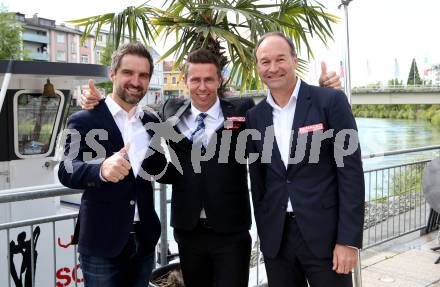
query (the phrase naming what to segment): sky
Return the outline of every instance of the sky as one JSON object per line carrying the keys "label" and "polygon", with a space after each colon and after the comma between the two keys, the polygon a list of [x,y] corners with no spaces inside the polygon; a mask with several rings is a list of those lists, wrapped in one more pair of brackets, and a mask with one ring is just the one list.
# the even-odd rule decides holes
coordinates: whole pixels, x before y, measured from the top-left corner
{"label": "sky", "polygon": [[[396,76],[396,61],[398,66],[398,77],[406,83],[412,59],[416,59],[420,73],[431,65],[440,63],[440,37],[436,36],[440,6],[440,0],[353,0],[348,7],[352,86],[358,86],[380,81],[385,83]],[[80,0],[71,1],[63,0],[40,0],[36,1],[22,0],[0,0],[1,3],[7,7],[9,11],[20,12],[29,17],[36,13],[41,17],[57,20],[57,24],[68,20],[123,10],[126,6],[134,6],[142,4],[146,0],[108,0],[104,2]],[[329,42],[327,47],[317,40],[311,43],[316,59],[310,63],[310,80],[316,79],[320,69],[319,64],[321,60],[326,61],[329,69],[340,72],[340,61],[344,59],[345,41],[344,8],[338,9],[341,0],[320,0],[330,12],[341,17],[341,21],[333,26],[334,34],[334,41]],[[150,2],[157,6],[164,2],[155,0]],[[155,47],[159,51],[164,51],[164,47]]]}

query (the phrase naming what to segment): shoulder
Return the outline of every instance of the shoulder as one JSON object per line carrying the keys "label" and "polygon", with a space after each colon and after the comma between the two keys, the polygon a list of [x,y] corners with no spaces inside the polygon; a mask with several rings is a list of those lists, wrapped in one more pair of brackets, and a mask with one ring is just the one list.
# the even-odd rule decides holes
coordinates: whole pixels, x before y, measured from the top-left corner
{"label": "shoulder", "polygon": [[239,106],[248,105],[252,102],[253,104],[253,99],[250,97],[223,97],[225,98],[221,98],[221,100],[229,103],[233,105],[238,107]]}
{"label": "shoulder", "polygon": [[162,108],[160,117],[161,115],[162,120],[165,120],[176,114],[176,113],[182,105],[183,105],[189,100],[185,98],[170,98],[164,103]]}
{"label": "shoulder", "polygon": [[96,118],[97,116],[98,118],[99,114],[96,109],[88,110],[81,110],[76,112],[69,116],[68,121],[68,123],[79,123],[92,124]]}
{"label": "shoulder", "polygon": [[263,98],[258,104],[253,106],[250,110],[249,108],[248,114],[251,115],[259,113],[263,111],[264,111],[266,104],[267,106],[266,98]]}
{"label": "shoulder", "polygon": [[343,91],[338,89],[328,88],[310,85],[302,81],[300,89],[304,89],[304,94],[308,95],[312,98],[314,102],[320,103],[322,105],[332,105],[336,102],[340,102],[347,101],[347,97]]}
{"label": "shoulder", "polygon": [[104,101],[100,101],[100,102],[94,109],[88,110],[81,110],[70,115],[67,120],[67,124],[68,128],[80,128],[85,129],[99,127],[103,125],[103,117],[105,112],[110,113]]}
{"label": "shoulder", "polygon": [[161,119],[159,115],[155,111],[151,110],[145,110],[144,108],[143,113],[144,111],[144,117],[147,122],[153,122],[157,123],[161,122]]}
{"label": "shoulder", "polygon": [[240,113],[245,113],[250,109],[256,105],[251,97],[224,97],[226,98],[221,98],[221,101],[228,105],[229,105],[233,106],[236,111]]}

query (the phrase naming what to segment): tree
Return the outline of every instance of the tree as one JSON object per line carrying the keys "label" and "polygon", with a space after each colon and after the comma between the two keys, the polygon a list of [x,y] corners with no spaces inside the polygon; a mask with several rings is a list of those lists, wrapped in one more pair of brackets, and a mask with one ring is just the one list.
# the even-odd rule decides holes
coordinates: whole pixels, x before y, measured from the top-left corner
{"label": "tree", "polygon": [[[308,57],[314,57],[309,42],[309,37],[317,37],[325,44],[332,35],[331,23],[335,23],[339,18],[326,12],[324,5],[312,0],[292,0],[268,1],[266,5],[257,0],[166,0],[164,10],[143,4],[137,7],[128,7],[118,14],[110,13],[71,21],[73,24],[85,26],[82,40],[94,31],[97,36],[103,25],[110,25],[111,40],[117,48],[126,36],[132,41],[136,41],[139,36],[147,44],[154,43],[159,38],[166,40],[170,37],[175,37],[176,44],[163,54],[161,61],[172,54],[175,58],[175,67],[180,66],[188,53],[201,47],[210,49],[220,60],[222,68],[231,63],[230,79],[238,79],[242,90],[251,86],[261,87],[261,83],[257,75],[253,54],[256,41],[265,33],[271,31],[281,31],[293,39],[299,51],[305,48]],[[306,70],[306,61],[300,60],[298,71],[302,75]]]}
{"label": "tree", "polygon": [[419,74],[415,58],[413,58],[407,82],[407,85],[422,85],[423,82],[422,81]]}
{"label": "tree", "polygon": [[388,86],[401,86],[403,85],[402,81],[397,78],[393,78],[393,79],[388,80]]}
{"label": "tree", "polygon": [[21,23],[15,19],[15,13],[7,12],[5,8],[0,6],[0,59],[8,59],[17,60],[22,58],[22,41],[21,34],[23,29]]}
{"label": "tree", "polygon": [[[105,65],[109,67],[111,66],[112,56],[113,53],[115,49],[111,42],[108,42],[100,55],[100,57],[99,61],[101,65]],[[113,89],[113,84],[111,80],[102,82],[95,84],[99,88],[105,89],[104,90],[106,94],[111,93]]]}
{"label": "tree", "polygon": [[100,55],[100,59],[99,60],[101,65],[111,66],[112,53],[113,53],[115,49],[111,42],[108,42]]}

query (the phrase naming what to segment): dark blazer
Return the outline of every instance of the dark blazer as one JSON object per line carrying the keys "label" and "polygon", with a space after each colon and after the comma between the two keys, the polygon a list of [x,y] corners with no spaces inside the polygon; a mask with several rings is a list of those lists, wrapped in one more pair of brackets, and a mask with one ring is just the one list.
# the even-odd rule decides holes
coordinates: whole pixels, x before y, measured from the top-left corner
{"label": "dark blazer", "polygon": [[[101,101],[93,110],[83,110],[72,115],[68,121],[68,129],[76,129],[80,134],[79,153],[72,159],[73,173],[69,173],[66,169],[65,163],[61,162],[58,174],[61,183],[70,188],[85,190],[82,196],[78,222],[75,229],[74,242],[79,241],[79,252],[88,255],[111,258],[120,254],[127,242],[132,226],[135,208],[134,201],[137,201],[141,227],[138,234],[147,251],[153,251],[160,235],[160,224],[153,203],[153,188],[151,182],[146,180],[139,176],[135,178],[131,169],[128,176],[118,183],[105,182],[101,181],[99,176],[101,164],[84,161],[85,153],[91,153],[95,158],[98,154],[85,141],[86,134],[93,129],[102,129],[108,132],[108,138],[95,138],[105,151],[105,159],[124,147],[122,136],[105,102]],[[150,174],[159,174],[166,165],[166,158],[159,153],[155,153],[142,162],[142,168]],[[65,157],[69,154],[70,148],[76,145],[68,135],[65,146]],[[149,113],[145,113],[142,122],[158,122],[158,119]]]}
{"label": "dark blazer", "polygon": [[[175,151],[183,170],[183,176],[170,165],[167,173],[167,177],[171,175],[172,181],[171,225],[176,229],[187,230],[193,230],[199,221],[201,209],[204,208],[211,225],[216,232],[225,233],[237,232],[249,229],[251,225],[250,202],[247,181],[247,165],[236,162],[235,155],[237,136],[245,127],[244,121],[240,127],[227,132],[231,134],[231,142],[226,163],[219,159],[220,144],[224,127],[219,128],[213,136],[217,136],[217,143],[215,155],[209,160],[201,163],[201,173],[195,173],[191,160],[191,152],[192,144],[186,137],[177,143],[170,142],[170,147]],[[251,98],[229,98],[220,100],[221,109],[225,120],[229,117],[245,117],[247,111],[255,105]],[[189,112],[190,101],[181,99],[170,99],[164,105],[162,111],[163,121],[173,116],[180,118],[184,113]],[[175,129],[180,133],[176,124]]]}
{"label": "dark blazer", "polygon": [[344,158],[344,167],[337,167],[334,155],[335,134],[344,129],[357,130],[356,123],[345,95],[340,91],[312,86],[302,82],[300,87],[292,129],[294,133],[290,157],[294,158],[299,129],[306,126],[323,123],[324,131],[334,129],[333,137],[323,140],[320,148],[319,161],[315,163],[309,163],[312,133],[308,133],[304,159],[296,164],[289,164],[287,170],[282,162],[275,138],[270,163],[261,161],[263,143],[266,127],[273,125],[272,107],[264,100],[247,113],[247,127],[259,130],[262,135],[261,140],[248,140],[248,152],[259,154],[259,159],[250,165],[251,187],[256,221],[261,243],[261,248],[264,255],[273,258],[278,254],[283,235],[287,201],[290,197],[298,226],[305,241],[313,253],[319,258],[330,257],[336,243],[361,248],[364,214],[364,178],[361,159],[361,152],[359,147],[354,153]]}

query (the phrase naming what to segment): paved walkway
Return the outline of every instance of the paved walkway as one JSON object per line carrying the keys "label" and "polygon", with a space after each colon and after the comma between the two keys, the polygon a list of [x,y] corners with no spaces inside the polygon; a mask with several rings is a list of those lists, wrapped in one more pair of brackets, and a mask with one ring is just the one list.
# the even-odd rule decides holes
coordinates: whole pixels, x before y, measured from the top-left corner
{"label": "paved walkway", "polygon": [[370,249],[363,251],[361,256],[362,268],[362,275],[363,287],[423,287],[427,286],[432,287],[440,287],[440,264],[433,264],[440,257],[440,252],[432,251],[430,248],[438,246],[437,232],[433,232],[424,236],[420,236],[418,232],[414,233]]}

